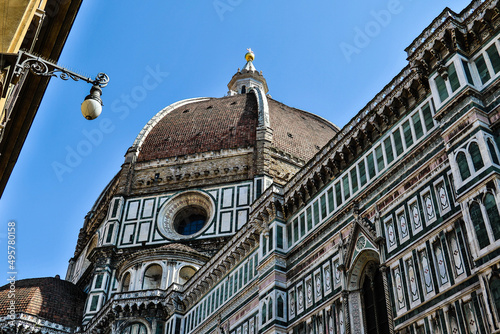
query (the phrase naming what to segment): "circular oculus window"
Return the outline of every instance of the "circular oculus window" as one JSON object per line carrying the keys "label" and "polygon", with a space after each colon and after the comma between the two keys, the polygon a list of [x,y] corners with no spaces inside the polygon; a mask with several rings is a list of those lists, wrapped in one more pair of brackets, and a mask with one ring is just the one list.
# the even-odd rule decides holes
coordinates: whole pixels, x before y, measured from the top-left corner
{"label": "circular oculus window", "polygon": [[190,239],[202,234],[210,224],[213,219],[215,212],[215,204],[211,197],[204,193],[199,191],[187,191],[174,196],[163,205],[158,215],[158,227],[160,232],[169,239],[175,240]]}

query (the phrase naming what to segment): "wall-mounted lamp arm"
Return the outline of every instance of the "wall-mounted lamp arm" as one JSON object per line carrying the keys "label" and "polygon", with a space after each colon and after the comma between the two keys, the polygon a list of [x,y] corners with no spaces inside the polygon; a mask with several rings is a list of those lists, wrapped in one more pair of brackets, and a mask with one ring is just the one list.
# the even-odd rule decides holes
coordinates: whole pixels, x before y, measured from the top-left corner
{"label": "wall-mounted lamp arm", "polygon": [[64,80],[72,79],[76,81],[82,80],[88,83],[101,87],[105,87],[109,81],[109,77],[104,73],[98,73],[94,80],[71,71],[47,60],[35,55],[33,55],[25,51],[20,51],[14,75],[20,76],[23,71],[28,69],[32,74],[43,76],[51,76],[58,77]]}

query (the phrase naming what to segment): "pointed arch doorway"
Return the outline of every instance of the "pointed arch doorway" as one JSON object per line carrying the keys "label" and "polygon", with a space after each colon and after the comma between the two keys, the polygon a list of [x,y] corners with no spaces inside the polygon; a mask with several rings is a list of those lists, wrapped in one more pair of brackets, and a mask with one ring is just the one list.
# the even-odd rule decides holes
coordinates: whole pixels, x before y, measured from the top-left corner
{"label": "pointed arch doorway", "polygon": [[351,329],[352,334],[391,334],[389,319],[391,313],[387,309],[387,304],[383,273],[380,269],[378,253],[374,250],[369,250],[365,249],[356,256],[349,272],[349,283],[348,287],[349,293],[349,304]]}
{"label": "pointed arch doorway", "polygon": [[385,292],[383,282],[382,272],[380,271],[378,263],[374,261],[370,261],[365,267],[362,278],[361,293],[361,298],[363,309],[363,315],[366,334],[390,334],[389,325],[388,314],[386,306]]}

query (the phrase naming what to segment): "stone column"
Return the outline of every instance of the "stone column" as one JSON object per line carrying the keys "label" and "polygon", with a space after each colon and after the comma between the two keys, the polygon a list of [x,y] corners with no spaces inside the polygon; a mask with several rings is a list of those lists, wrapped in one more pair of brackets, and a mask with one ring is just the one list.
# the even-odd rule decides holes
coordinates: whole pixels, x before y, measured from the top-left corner
{"label": "stone column", "polygon": [[345,334],[351,334],[350,323],[349,304],[348,305],[349,292],[347,291],[342,291],[343,304],[344,318],[344,322]]}
{"label": "stone column", "polygon": [[348,292],[349,303],[348,304],[350,311],[348,315],[349,319],[349,326],[350,334],[363,334],[366,327],[364,318],[362,312],[361,294],[361,290],[352,290]]}
{"label": "stone column", "polygon": [[175,274],[177,263],[178,262],[174,261],[169,260],[168,262],[167,260],[167,265],[168,277],[166,283],[166,287],[168,288],[174,281]]}
{"label": "stone column", "polygon": [[394,323],[393,318],[394,320],[392,309],[389,286],[387,275],[388,275],[388,270],[387,265],[383,264],[379,266],[380,272],[381,270],[383,280],[384,290],[386,305],[388,320],[390,334],[394,334],[395,332],[394,327]]}

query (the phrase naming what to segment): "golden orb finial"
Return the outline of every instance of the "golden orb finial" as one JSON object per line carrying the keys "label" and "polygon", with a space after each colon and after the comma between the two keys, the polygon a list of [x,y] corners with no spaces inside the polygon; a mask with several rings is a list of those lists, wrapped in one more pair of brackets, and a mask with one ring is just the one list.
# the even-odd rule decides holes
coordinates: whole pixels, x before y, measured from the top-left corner
{"label": "golden orb finial", "polygon": [[247,51],[249,51],[245,54],[245,58],[247,62],[252,61],[253,61],[255,57],[254,52],[250,49],[252,48],[248,48]]}

